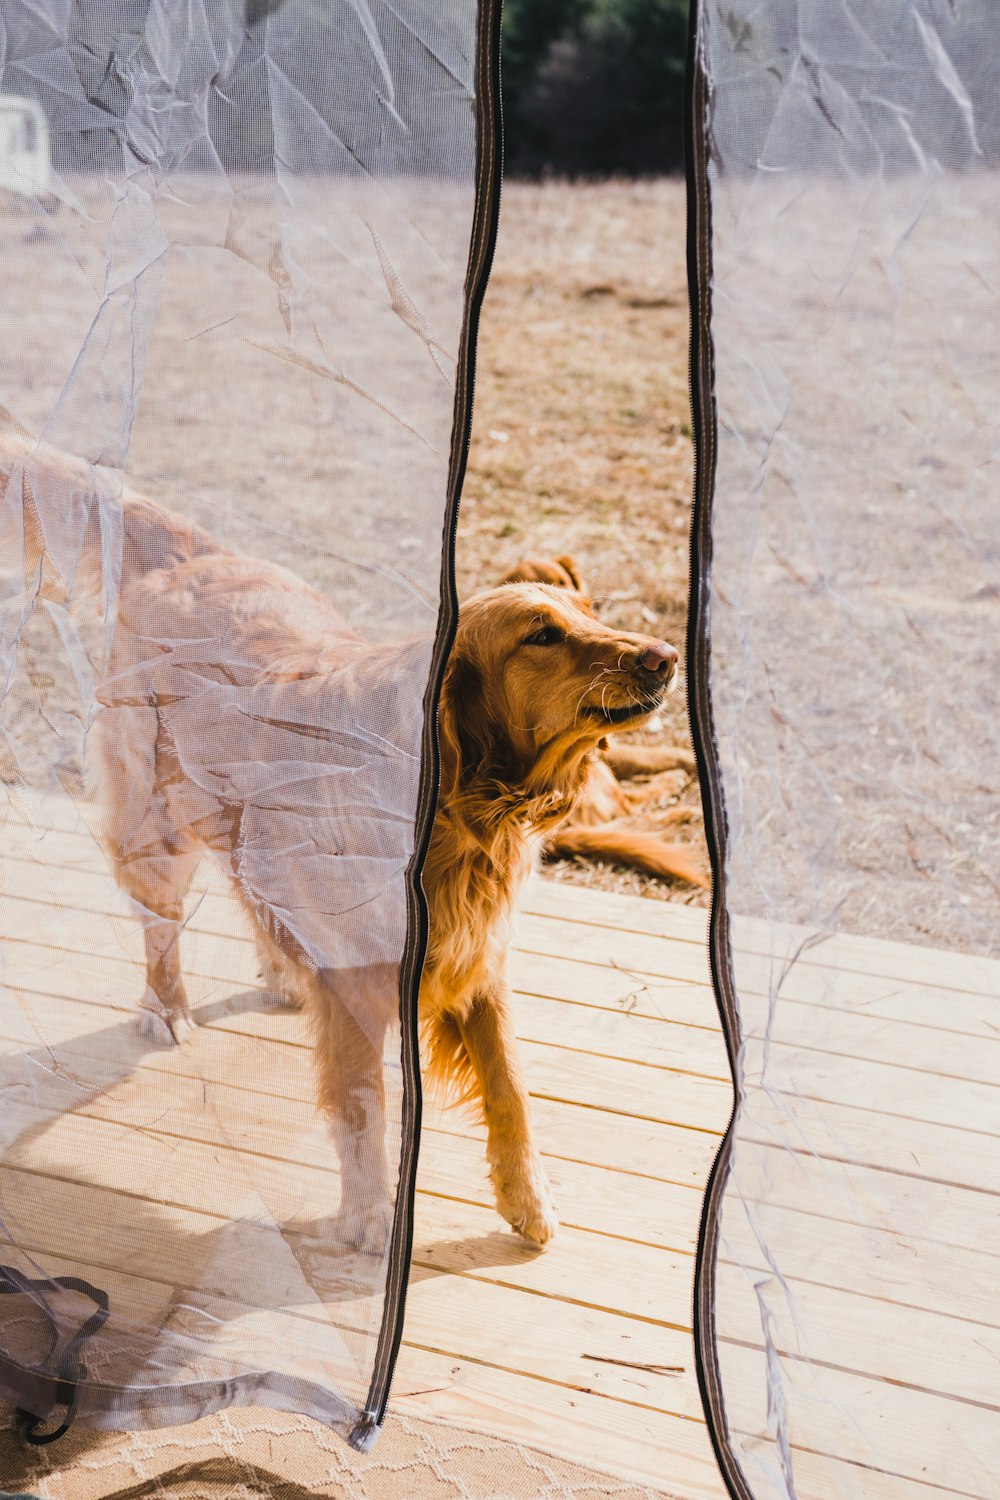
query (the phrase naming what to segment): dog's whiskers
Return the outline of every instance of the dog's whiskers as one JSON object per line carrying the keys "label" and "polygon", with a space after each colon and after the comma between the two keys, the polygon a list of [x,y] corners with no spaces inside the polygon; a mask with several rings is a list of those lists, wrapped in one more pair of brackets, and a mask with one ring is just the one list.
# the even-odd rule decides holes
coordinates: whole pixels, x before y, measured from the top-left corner
{"label": "dog's whiskers", "polygon": [[579,718],[585,700],[589,694],[596,690],[600,680],[601,672],[598,672],[591,680],[581,693],[578,699],[574,713],[574,720]]}

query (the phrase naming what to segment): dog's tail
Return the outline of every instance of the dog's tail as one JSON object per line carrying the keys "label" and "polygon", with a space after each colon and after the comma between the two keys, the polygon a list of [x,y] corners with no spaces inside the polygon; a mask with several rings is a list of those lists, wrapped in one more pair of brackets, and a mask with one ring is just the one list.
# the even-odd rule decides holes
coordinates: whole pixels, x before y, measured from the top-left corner
{"label": "dog's tail", "polygon": [[593,827],[574,825],[562,828],[549,842],[548,853],[562,856],[584,855],[590,857],[602,857],[632,866],[662,878],[681,879],[708,890],[710,882],[691,860],[686,849],[666,844],[655,832],[636,829],[618,819],[605,824]]}

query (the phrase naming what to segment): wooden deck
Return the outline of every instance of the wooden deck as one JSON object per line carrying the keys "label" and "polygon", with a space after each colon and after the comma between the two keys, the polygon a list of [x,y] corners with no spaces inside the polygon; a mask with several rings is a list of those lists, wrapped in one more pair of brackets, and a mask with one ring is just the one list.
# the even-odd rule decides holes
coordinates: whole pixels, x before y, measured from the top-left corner
{"label": "wooden deck", "polygon": [[[707,972],[704,913],[646,900],[611,897],[543,879],[534,884],[518,926],[513,960],[520,1032],[540,1137],[561,1212],[562,1232],[547,1254],[533,1254],[501,1224],[492,1206],[478,1133],[458,1114],[428,1110],[422,1146],[417,1226],[405,1337],[394,1390],[395,1409],[487,1430],[658,1487],[686,1500],[725,1500],[702,1418],[691,1344],[692,1269],[704,1183],[728,1116],[732,1090]],[[939,1306],[907,1312],[910,1342],[895,1361],[878,1336],[880,1306],[905,1307],[905,1288],[858,1287],[850,1265],[823,1256],[823,1205],[807,1201],[788,1208],[813,1227],[810,1268],[830,1329],[830,1360],[843,1360],[838,1332],[858,1318],[872,1327],[870,1366],[844,1374],[888,1395],[898,1426],[886,1437],[892,1472],[875,1471],[845,1436],[841,1463],[816,1454],[804,1440],[796,1463],[799,1500],[825,1500],[840,1493],[865,1500],[938,1500],[948,1494],[989,1496],[1000,1444],[995,1371],[1000,1365],[997,1244],[959,1246],[932,1232],[921,1244],[936,1266]],[[900,1026],[905,1068],[961,1075],[974,1034],[984,1077],[971,1081],[977,1120],[967,1129],[957,1085],[920,1123],[923,1178],[934,1183],[932,1200],[906,1199],[914,1165],[890,1157],[878,1116],[830,1105],[838,1152],[897,1182],[912,1217],[930,1200],[945,1213],[951,1198],[998,1191],[1000,1114],[987,1112],[997,1080],[999,967],[879,942],[836,940],[824,947],[822,971],[850,973],[858,1005],[842,1048],[860,1068],[871,1067],[873,1027]],[[72,1038],[109,1022],[100,977],[114,969],[113,993],[142,986],[134,928],[91,840],[67,806],[41,840],[13,816],[6,823],[1,931],[6,1007],[18,1006],[21,1024],[2,1030],[7,1056],[24,1055],[25,1026],[45,1008],[47,1030]],[[199,1045],[239,1025],[223,1002],[255,983],[253,949],[242,931],[219,932],[227,904],[209,881],[184,936],[196,1008],[213,1001]],[[81,1238],[69,1185],[90,1180],[88,1166],[108,1143],[100,1105],[84,1101],[65,1123],[17,1150],[3,1171],[66,1179],[67,1217],[36,1250],[43,1263],[75,1264],[69,1248]],[[947,1361],[936,1390],[907,1393],[906,1371],[946,1341],[951,1317],[974,1328],[979,1361]],[[198,1143],[171,1137],[179,1187],[161,1195],[174,1212],[207,1219],[219,1207],[199,1195]],[[275,1164],[287,1179],[298,1175],[306,1204],[323,1191],[319,1158]],[[161,1150],[171,1130],[145,1118],[134,1133],[137,1152]],[[915,1422],[955,1440],[930,1457],[907,1426],[907,1399]],[[306,1049],[298,1037],[288,1111],[307,1098]],[[792,1003],[824,1013],[819,965]],[[97,1225],[87,1266],[127,1272],[101,1241]],[[281,1016],[270,1034],[293,1054],[281,1027],[295,1027],[301,1018]],[[170,1285],[171,1269],[144,1265],[144,1276]],[[149,1062],[161,1077],[170,1064],[161,1053]],[[144,1062],[132,1077],[156,1085]],[[859,1206],[859,1232],[872,1226]],[[245,1144],[230,1143],[234,1164]],[[752,1328],[738,1346],[755,1346]],[[956,1291],[954,1257],[963,1263]]]}

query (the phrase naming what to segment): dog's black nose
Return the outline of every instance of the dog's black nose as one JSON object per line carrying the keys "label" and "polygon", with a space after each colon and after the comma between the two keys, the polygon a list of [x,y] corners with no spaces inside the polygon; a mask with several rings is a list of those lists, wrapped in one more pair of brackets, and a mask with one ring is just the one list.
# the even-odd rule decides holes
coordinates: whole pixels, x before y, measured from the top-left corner
{"label": "dog's black nose", "polygon": [[678,661],[678,651],[666,643],[655,643],[646,649],[639,658],[639,664],[648,671],[663,679],[669,679]]}

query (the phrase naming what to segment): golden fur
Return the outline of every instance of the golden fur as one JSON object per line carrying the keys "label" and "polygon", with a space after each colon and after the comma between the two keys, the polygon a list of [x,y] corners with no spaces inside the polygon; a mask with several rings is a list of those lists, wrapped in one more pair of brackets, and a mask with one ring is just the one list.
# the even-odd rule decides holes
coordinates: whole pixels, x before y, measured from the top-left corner
{"label": "golden fur", "polygon": [[[646,746],[608,739],[592,766],[585,790],[568,819],[558,826],[546,843],[546,852],[558,856],[578,855],[627,864],[664,879],[680,879],[707,889],[709,882],[685,849],[665,843],[662,831],[694,816],[691,808],[651,809],[663,789],[662,774],[677,770],[695,772],[693,753],[683,748]],[[524,558],[505,575],[503,583],[537,581],[572,590],[588,597],[579,566],[571,556]],[[636,778],[649,778],[636,787],[621,785]]]}
{"label": "golden fur", "polygon": [[[287,840],[276,839],[271,874],[247,880],[242,822],[249,812],[218,768],[227,725],[178,719],[177,658],[197,661],[199,685],[244,676],[247,692],[264,682],[290,723],[327,697],[326,720],[346,713],[330,696],[341,691],[346,669],[356,692],[412,698],[407,676],[426,670],[426,641],[379,649],[351,634],[326,599],[278,566],[236,555],[199,528],[151,502],[126,497],[114,634],[96,695],[102,706],[91,735],[97,783],[104,809],[104,842],[115,876],[142,914],[147,964],[146,1005],[180,1042],[193,1024],[184,989],[179,946],[185,892],[204,852],[216,857],[253,925],[267,978],[308,1013],[314,1037],[319,1100],[331,1119],[342,1170],[341,1219],[346,1240],[370,1252],[382,1253],[391,1222],[391,1178],[385,1155],[382,1045],[399,1000],[396,966],[322,967],[307,952],[281,913],[315,907],[316,897]],[[441,789],[423,880],[430,912],[430,940],[418,999],[429,1076],[477,1104],[487,1125],[487,1154],[499,1212],[523,1235],[540,1246],[555,1232],[555,1214],[531,1128],[529,1102],[513,1032],[505,959],[516,895],[543,848],[585,799],[602,741],[612,725],[641,723],[658,705],[676,673],[676,651],[649,638],[608,629],[576,590],[529,582],[489,590],[464,604],[440,703]],[[95,471],[29,444],[12,444],[0,458],[0,492],[19,486],[22,505],[26,603],[39,598],[77,609],[101,599],[114,549],[102,530],[119,506],[101,504]]]}
{"label": "golden fur", "polygon": [[526,1237],[541,1244],[551,1236],[555,1221],[542,1166],[532,1140],[528,1099],[514,1041],[506,967],[510,919],[521,885],[554,835],[586,797],[603,739],[613,722],[641,723],[660,703],[676,672],[676,652],[656,641],[607,628],[596,619],[583,595],[548,584],[520,583],[489,590],[463,604],[457,639],[445,677],[440,715],[442,767],[439,807],[424,877],[431,913],[431,940],[421,993],[429,1071],[462,1085],[467,1095],[480,1100],[488,1131],[488,1157],[500,1212]]}

